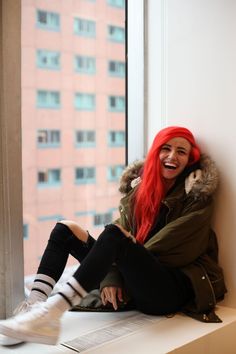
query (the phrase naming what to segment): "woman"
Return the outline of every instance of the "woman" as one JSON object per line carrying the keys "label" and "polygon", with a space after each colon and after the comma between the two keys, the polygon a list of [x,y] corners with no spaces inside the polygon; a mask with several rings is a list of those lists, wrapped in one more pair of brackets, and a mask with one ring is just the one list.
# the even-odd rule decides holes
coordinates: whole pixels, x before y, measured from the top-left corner
{"label": "woman", "polygon": [[[191,132],[187,128],[177,127],[169,127],[160,131],[156,136],[144,163],[134,164],[124,172],[121,183],[121,190],[125,195],[121,200],[119,209],[121,217],[115,222],[107,226],[96,241],[84,230],[74,222],[65,220],[57,223],[50,236],[49,241],[41,261],[31,294],[16,316],[0,323],[0,333],[17,339],[55,345],[58,339],[60,326],[60,318],[65,311],[74,306],[78,305],[88,292],[100,286],[103,305],[112,304],[115,310],[128,298],[134,303],[135,308],[145,313],[156,315],[166,315],[180,310],[206,321],[219,321],[213,310],[217,299],[221,299],[226,291],[221,269],[217,264],[217,245],[215,235],[210,226],[212,211],[212,197],[217,185],[217,175],[214,164],[206,157],[200,155],[200,151]],[[81,262],[75,273],[55,296],[48,297],[63,272],[69,253]],[[32,306],[36,301],[38,305]]]}

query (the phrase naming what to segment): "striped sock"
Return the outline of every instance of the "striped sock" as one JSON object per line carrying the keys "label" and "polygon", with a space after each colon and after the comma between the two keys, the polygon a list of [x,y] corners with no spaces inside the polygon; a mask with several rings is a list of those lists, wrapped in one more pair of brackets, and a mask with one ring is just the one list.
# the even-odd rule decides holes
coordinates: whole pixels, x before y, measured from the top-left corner
{"label": "striped sock", "polygon": [[71,277],[68,281],[61,289],[58,293],[48,299],[47,304],[52,305],[50,306],[55,306],[62,312],[64,312],[74,306],[79,304],[81,301],[81,299],[87,295],[87,293],[80,285],[74,277]]}
{"label": "striped sock", "polygon": [[51,293],[55,284],[55,280],[52,278],[44,274],[36,274],[36,276],[29,296],[27,300],[28,302],[33,304],[34,303],[38,301],[46,301],[48,297]]}

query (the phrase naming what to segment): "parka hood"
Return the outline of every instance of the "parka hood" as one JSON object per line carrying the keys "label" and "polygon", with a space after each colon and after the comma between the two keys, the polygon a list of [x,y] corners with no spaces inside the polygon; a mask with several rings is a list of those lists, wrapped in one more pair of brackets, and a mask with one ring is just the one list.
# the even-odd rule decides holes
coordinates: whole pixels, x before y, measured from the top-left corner
{"label": "parka hood", "polygon": [[[200,167],[189,174],[185,179],[185,190],[186,194],[191,195],[195,198],[206,198],[212,195],[216,190],[218,183],[218,172],[215,164],[209,156],[202,154],[200,160]],[[128,166],[126,168],[123,172],[120,180],[120,184],[119,191],[125,195],[141,181],[141,177],[144,164],[144,160],[136,161]]]}

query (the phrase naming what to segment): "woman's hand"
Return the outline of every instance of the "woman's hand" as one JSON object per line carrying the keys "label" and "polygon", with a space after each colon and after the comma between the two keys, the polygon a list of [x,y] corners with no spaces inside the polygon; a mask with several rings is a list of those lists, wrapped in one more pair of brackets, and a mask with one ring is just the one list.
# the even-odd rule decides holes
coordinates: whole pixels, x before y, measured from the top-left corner
{"label": "woman's hand", "polygon": [[118,301],[123,303],[123,299],[122,288],[118,287],[104,287],[101,292],[101,299],[104,306],[109,302],[110,303],[113,305],[114,310],[117,310],[118,308]]}

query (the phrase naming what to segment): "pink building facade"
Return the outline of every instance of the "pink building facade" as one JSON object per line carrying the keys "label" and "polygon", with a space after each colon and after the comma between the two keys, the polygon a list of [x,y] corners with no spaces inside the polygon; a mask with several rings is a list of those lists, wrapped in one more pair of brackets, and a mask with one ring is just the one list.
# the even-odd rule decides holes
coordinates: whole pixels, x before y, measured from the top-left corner
{"label": "pink building facade", "polygon": [[117,209],[120,196],[118,189],[119,177],[125,164],[125,1],[99,0],[95,1],[77,0],[22,0],[22,121],[23,171],[23,204],[25,263],[25,275],[31,274],[35,272],[52,227],[59,219],[70,219],[75,220],[96,237],[105,225],[117,216]]}

